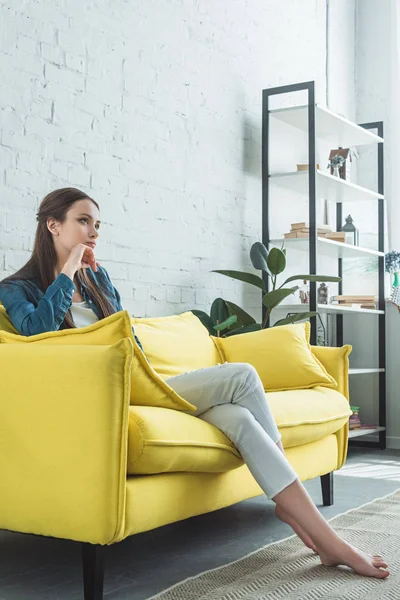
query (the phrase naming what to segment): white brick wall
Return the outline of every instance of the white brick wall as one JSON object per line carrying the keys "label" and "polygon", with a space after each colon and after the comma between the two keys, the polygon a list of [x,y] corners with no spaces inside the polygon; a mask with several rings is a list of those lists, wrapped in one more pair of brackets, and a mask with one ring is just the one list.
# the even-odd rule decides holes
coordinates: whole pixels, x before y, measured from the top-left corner
{"label": "white brick wall", "polygon": [[[260,176],[261,90],[269,86],[316,79],[318,83],[317,100],[325,103],[325,0],[238,0],[231,2],[208,0],[128,0],[71,0],[58,6],[51,0],[23,3],[1,1],[0,71],[3,77],[0,104],[0,278],[15,271],[29,258],[36,224],[35,213],[42,197],[51,190],[66,185],[79,186],[100,203],[103,224],[96,257],[108,270],[128,310],[138,316],[172,315],[193,308],[209,311],[212,300],[220,295],[242,305],[260,319],[259,293],[210,271],[215,268],[252,269],[247,250],[261,235],[261,181]],[[330,86],[341,85],[352,91],[351,71],[337,68],[330,80]],[[355,0],[335,0],[335,9],[351,14]],[[348,31],[345,42],[349,61],[354,59],[353,39]],[[338,27],[329,41],[344,44]]]}

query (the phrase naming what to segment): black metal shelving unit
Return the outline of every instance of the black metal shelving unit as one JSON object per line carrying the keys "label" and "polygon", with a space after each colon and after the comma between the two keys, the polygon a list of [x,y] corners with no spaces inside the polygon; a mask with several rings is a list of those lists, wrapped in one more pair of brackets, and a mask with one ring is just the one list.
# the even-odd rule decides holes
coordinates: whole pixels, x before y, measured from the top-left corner
{"label": "black metal shelving unit", "polygon": [[[317,257],[319,241],[317,237],[317,196],[318,190],[317,177],[331,181],[330,177],[318,171],[316,167],[316,153],[318,116],[316,111],[330,122],[337,120],[338,127],[346,126],[354,129],[356,136],[365,135],[361,144],[376,143],[378,148],[377,157],[378,193],[343,181],[335,182],[343,188],[340,192],[344,197],[348,193],[363,193],[366,199],[377,201],[378,215],[378,252],[356,248],[360,252],[367,252],[366,256],[373,254],[378,258],[378,309],[374,311],[354,309],[354,312],[371,312],[368,318],[373,319],[377,315],[379,320],[378,368],[368,369],[350,369],[350,375],[374,373],[378,371],[379,383],[379,422],[377,430],[354,430],[349,432],[349,444],[358,446],[386,448],[386,324],[384,282],[384,178],[383,121],[356,125],[324,108],[317,106],[315,100],[315,81],[309,81],[263,90],[262,105],[262,242],[268,248],[271,242],[269,209],[270,205],[270,182],[272,174],[270,172],[270,124],[271,112],[292,115],[286,122],[297,125],[302,122],[301,128],[308,133],[308,173],[290,175],[308,178],[308,209],[309,235],[308,240],[309,274],[317,274]],[[273,96],[306,90],[308,103],[304,105],[271,111],[269,99]],[[334,310],[326,310],[336,316],[336,346],[343,346],[343,315],[350,310]],[[348,246],[335,241],[332,246],[337,254],[337,266],[338,276],[342,277],[343,269],[342,247]],[[316,282],[310,282],[310,302],[306,310],[318,311]],[[336,229],[339,230],[343,222],[342,203],[336,200]],[[315,316],[311,320],[311,329],[310,344],[317,345],[317,324]],[[358,438],[373,433],[379,433],[379,441],[362,440]],[[263,272],[263,279],[268,292],[269,283],[268,276]],[[377,130],[377,135],[363,134],[362,130]],[[343,283],[339,282],[339,294],[343,294]],[[288,312],[296,312],[295,307],[288,307]],[[267,307],[263,306],[263,320]],[[359,144],[348,144],[354,146]]]}

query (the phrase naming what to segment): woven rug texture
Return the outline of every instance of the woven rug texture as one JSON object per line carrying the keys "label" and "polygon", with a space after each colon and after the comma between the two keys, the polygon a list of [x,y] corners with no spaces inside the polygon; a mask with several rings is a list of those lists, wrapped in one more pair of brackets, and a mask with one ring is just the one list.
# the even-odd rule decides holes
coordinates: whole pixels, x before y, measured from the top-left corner
{"label": "woven rug texture", "polygon": [[400,489],[393,493],[328,520],[332,527],[341,537],[358,548],[370,554],[380,554],[389,565],[390,575],[384,580],[359,576],[347,567],[332,568],[321,565],[318,556],[304,546],[296,535],[267,545],[238,560],[187,579],[148,599],[153,600],[346,600],[400,600]]}

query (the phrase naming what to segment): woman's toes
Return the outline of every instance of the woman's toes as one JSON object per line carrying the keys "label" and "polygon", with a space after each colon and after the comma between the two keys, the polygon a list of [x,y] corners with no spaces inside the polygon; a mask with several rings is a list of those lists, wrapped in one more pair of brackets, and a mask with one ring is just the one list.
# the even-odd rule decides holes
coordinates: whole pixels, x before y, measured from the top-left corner
{"label": "woman's toes", "polygon": [[382,567],[387,569],[388,565],[383,559],[379,558],[380,559],[374,558],[373,559],[373,565],[378,568]]}
{"label": "woman's toes", "polygon": [[376,577],[379,578],[385,578],[389,576],[390,574],[391,573],[387,570],[383,569],[378,569]]}

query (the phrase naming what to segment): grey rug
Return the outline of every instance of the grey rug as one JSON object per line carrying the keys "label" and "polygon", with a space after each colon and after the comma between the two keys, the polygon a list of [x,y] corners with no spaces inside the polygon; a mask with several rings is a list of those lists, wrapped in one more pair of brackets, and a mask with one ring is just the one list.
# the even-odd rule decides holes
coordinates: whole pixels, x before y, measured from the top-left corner
{"label": "grey rug", "polygon": [[370,554],[381,554],[389,565],[390,575],[384,580],[359,576],[347,567],[332,568],[321,565],[318,556],[304,546],[296,535],[267,545],[225,566],[206,571],[194,577],[189,578],[148,599],[153,600],[316,600],[400,600],[400,489],[391,494],[337,516],[329,520],[335,531],[343,538],[360,549]]}

